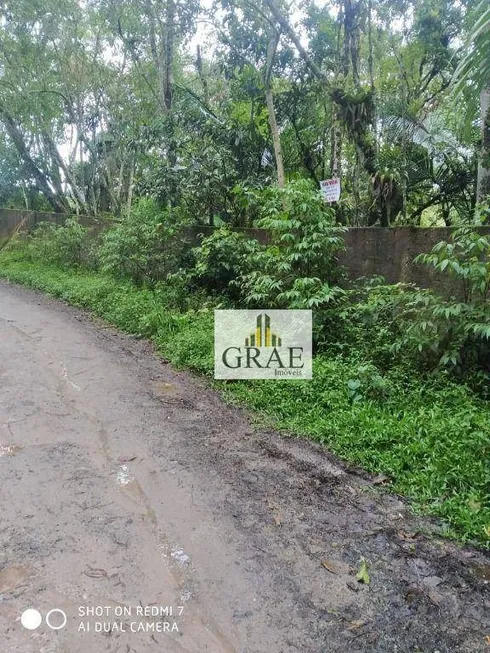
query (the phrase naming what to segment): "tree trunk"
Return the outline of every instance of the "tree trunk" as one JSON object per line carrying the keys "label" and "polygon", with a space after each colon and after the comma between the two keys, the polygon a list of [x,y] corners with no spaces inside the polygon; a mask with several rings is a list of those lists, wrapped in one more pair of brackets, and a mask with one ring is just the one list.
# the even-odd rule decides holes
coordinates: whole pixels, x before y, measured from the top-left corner
{"label": "tree trunk", "polygon": [[264,76],[264,83],[267,109],[268,109],[269,124],[271,131],[273,141],[273,145],[276,163],[278,187],[284,188],[285,184],[285,177],[282,148],[277,124],[271,83],[272,75],[272,69],[277,48],[279,41],[279,32],[275,31],[270,38],[267,49],[267,55],[266,68]]}
{"label": "tree trunk", "polygon": [[344,32],[344,42],[343,63],[344,75],[348,74],[349,69],[352,69],[353,80],[356,87],[359,85],[359,42],[360,38],[359,27],[359,20],[360,4],[349,0],[344,0],[343,12]]}
{"label": "tree trunk", "polygon": [[269,123],[272,135],[275,158],[276,162],[278,187],[283,188],[285,185],[285,174],[284,169],[282,148],[276,118],[272,92],[270,87],[266,89],[266,100],[269,117]]}
{"label": "tree trunk", "polygon": [[65,177],[65,181],[72,191],[73,195],[79,206],[79,211],[83,214],[87,214],[88,210],[83,189],[79,187],[71,172],[61,156],[55,143],[51,137],[47,132],[43,132],[43,139],[53,161],[63,172]]}
{"label": "tree trunk", "polygon": [[0,118],[4,123],[6,130],[26,168],[35,180],[39,189],[44,195],[53,208],[55,212],[63,213],[68,211],[68,206],[65,202],[63,197],[57,196],[53,191],[46,176],[38,167],[30,155],[26,146],[23,135],[13,119],[5,110],[4,108],[0,106]]}
{"label": "tree trunk", "polygon": [[196,58],[196,69],[198,73],[203,89],[204,101],[207,107],[209,104],[210,99],[208,83],[204,72],[203,65],[201,47],[200,45],[197,45]]}
{"label": "tree trunk", "polygon": [[128,216],[131,212],[133,193],[134,180],[135,164],[135,156],[133,156],[131,160],[127,195],[126,212]]}
{"label": "tree trunk", "polygon": [[275,19],[283,32],[286,33],[293,43],[298,51],[301,57],[316,77],[323,81],[329,88],[330,85],[329,80],[327,76],[316,63],[312,57],[311,58],[303,45],[302,45],[301,40],[295,32],[279,8],[276,4],[276,0],[264,0],[265,3],[270,10],[272,15]]}
{"label": "tree trunk", "polygon": [[490,85],[487,88],[483,89],[480,96],[481,118],[481,130],[482,140],[481,149],[478,167],[477,188],[477,202],[483,202],[490,197]]}
{"label": "tree trunk", "polygon": [[342,140],[342,134],[337,115],[337,106],[333,104],[332,109],[331,145],[330,168],[330,173],[332,178],[339,178],[341,175],[341,162]]}
{"label": "tree trunk", "polygon": [[165,53],[164,60],[165,64],[164,81],[164,100],[167,111],[170,112],[172,108],[173,92],[173,63],[174,51],[175,29],[176,8],[174,0],[167,0],[165,19],[166,21],[164,37],[164,49]]}
{"label": "tree trunk", "polygon": [[149,40],[153,61],[158,78],[158,84],[159,90],[158,94],[159,102],[163,111],[167,113],[168,109],[166,98],[166,85],[165,48],[163,43],[159,43],[157,39],[157,29],[156,25],[157,21],[151,0],[146,0],[146,14],[148,19],[149,29]]}

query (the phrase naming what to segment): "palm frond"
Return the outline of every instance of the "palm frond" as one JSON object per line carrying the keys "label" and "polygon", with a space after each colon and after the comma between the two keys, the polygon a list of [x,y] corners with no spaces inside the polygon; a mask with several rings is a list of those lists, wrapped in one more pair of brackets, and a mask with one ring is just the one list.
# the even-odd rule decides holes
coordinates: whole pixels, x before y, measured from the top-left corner
{"label": "palm frond", "polygon": [[395,116],[386,116],[382,121],[384,127],[390,140],[406,139],[417,145],[423,147],[433,158],[439,158],[451,153],[458,154],[462,154],[461,149],[461,145],[456,137],[446,126],[444,118],[441,114],[433,113],[426,117],[422,122],[409,117]]}
{"label": "palm frond", "polygon": [[468,84],[472,85],[477,93],[490,85],[490,6],[488,6],[488,0],[483,0],[475,11],[478,17],[475,22],[468,37],[467,48],[467,52],[455,70],[453,81],[454,81],[456,94],[462,93]]}

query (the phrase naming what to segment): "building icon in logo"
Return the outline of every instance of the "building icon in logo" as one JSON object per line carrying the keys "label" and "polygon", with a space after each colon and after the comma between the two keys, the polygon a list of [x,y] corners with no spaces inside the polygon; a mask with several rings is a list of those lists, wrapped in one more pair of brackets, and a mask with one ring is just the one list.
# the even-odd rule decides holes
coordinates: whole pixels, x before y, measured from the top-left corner
{"label": "building icon in logo", "polygon": [[245,347],[271,347],[282,346],[282,339],[275,333],[271,331],[270,322],[270,316],[264,313],[257,316],[255,332],[251,334],[248,338],[245,338]]}

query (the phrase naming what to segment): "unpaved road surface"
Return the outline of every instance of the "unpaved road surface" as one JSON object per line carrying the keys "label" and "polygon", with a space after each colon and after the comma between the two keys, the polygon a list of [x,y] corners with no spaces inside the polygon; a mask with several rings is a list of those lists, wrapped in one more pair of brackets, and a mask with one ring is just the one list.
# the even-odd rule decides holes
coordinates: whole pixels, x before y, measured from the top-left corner
{"label": "unpaved road surface", "polygon": [[[97,324],[77,310],[15,287],[0,283],[0,653],[223,653],[490,652],[489,559],[482,553],[416,534],[431,524],[414,521],[401,500],[385,495],[368,479],[350,472],[317,446],[254,428],[244,412],[225,405],[216,393],[190,374],[177,372],[153,355],[150,346]],[[19,619],[26,608],[38,609],[44,619],[37,629],[27,630]],[[355,580],[361,557],[366,559],[371,580],[368,586]]]}

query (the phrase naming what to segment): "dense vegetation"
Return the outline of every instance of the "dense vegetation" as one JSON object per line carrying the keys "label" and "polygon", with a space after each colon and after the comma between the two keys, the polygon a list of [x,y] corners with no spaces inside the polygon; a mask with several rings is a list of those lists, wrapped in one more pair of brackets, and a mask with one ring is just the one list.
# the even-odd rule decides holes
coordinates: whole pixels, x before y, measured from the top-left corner
{"label": "dense vegetation", "polygon": [[[338,0],[321,4],[308,0],[287,5],[281,0],[93,0],[7,0],[0,5],[0,205],[99,217],[106,228],[91,230],[72,217],[62,226],[44,223],[32,234],[13,238],[0,252],[0,275],[88,308],[126,331],[153,339],[164,356],[211,377],[214,307],[312,308],[314,316],[314,380],[216,384],[229,398],[255,408],[284,430],[316,438],[347,460],[387,477],[391,487],[424,511],[442,518],[444,533],[490,546],[490,240],[474,227],[490,223],[490,9],[486,0]],[[348,283],[337,261],[349,226],[387,227],[391,225],[452,226],[453,236],[416,261],[449,279],[453,297],[405,284],[387,285],[381,277]],[[341,201],[326,205],[318,190],[320,181],[332,177],[341,178]],[[262,244],[234,229],[254,226],[267,230],[268,244]],[[196,245],[186,227],[214,225],[215,231]]]}
{"label": "dense vegetation", "polygon": [[139,0],[7,0],[0,5],[0,204],[93,215],[104,213],[128,214],[135,197],[150,197],[191,223],[250,225],[255,217],[242,206],[242,191],[267,188],[274,181],[281,187],[290,180],[341,177],[342,199],[335,207],[337,221],[346,225],[453,224],[473,218],[476,203],[484,200],[490,185],[490,9],[486,0],[339,0],[316,4],[313,0],[287,4],[279,0]]}
{"label": "dense vegetation", "polygon": [[457,297],[447,298],[406,284],[386,285],[382,279],[371,279],[348,285],[337,262],[344,228],[336,226],[334,213],[306,183],[298,180],[281,190],[254,191],[248,199],[260,225],[270,230],[270,243],[263,245],[223,226],[191,250],[169,215],[147,200],[138,203],[131,214],[96,237],[72,218],[64,227],[44,223],[33,235],[20,237],[4,249],[0,260],[0,274],[92,310],[120,328],[154,340],[162,354],[176,364],[189,367],[211,377],[213,373],[213,308],[218,307],[311,307],[314,311],[314,381],[254,381],[216,384],[229,396],[270,416],[278,426],[290,432],[308,435],[328,445],[331,450],[372,472],[388,475],[394,489],[425,511],[443,517],[444,531],[466,540],[490,543],[490,409],[489,400],[490,326],[490,240],[466,226],[457,228],[450,242],[440,244],[420,259],[420,264],[432,266],[451,278]]}

